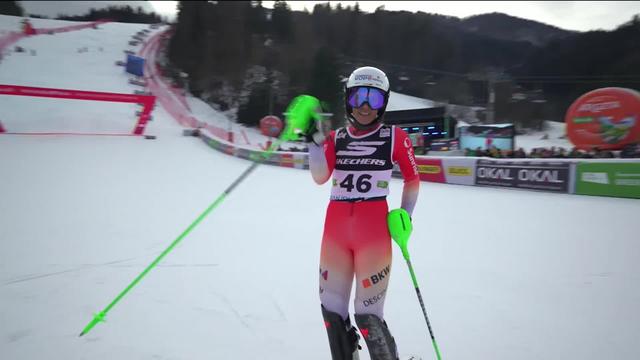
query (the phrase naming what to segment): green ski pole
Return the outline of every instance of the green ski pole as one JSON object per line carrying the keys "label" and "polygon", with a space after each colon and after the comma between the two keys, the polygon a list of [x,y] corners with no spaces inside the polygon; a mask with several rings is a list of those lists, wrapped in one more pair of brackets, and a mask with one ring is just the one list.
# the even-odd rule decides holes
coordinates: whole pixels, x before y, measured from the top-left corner
{"label": "green ski pole", "polygon": [[436,355],[438,360],[441,360],[441,355],[430,324],[422,297],[414,271],[410,259],[408,248],[407,248],[410,235],[412,231],[412,224],[410,216],[404,209],[401,208],[390,211],[387,218],[389,230],[392,237],[401,249],[403,256],[407,263],[409,270],[422,311],[428,327],[429,332]]}
{"label": "green ski pole", "polygon": [[93,319],[87,324],[80,334],[80,337],[90,332],[93,327],[100,322],[104,322],[107,314],[133,287],[171,251],[205,218],[245,179],[262,163],[260,158],[266,159],[277,149],[282,142],[300,139],[309,129],[313,124],[313,120],[322,121],[320,110],[320,103],[317,98],[307,95],[300,95],[293,100],[286,112],[287,122],[287,126],[280,137],[262,154],[253,157],[254,162],[206,209],[199,215],[197,219],[193,222],[140,274],[106,307],[101,311],[94,315]]}

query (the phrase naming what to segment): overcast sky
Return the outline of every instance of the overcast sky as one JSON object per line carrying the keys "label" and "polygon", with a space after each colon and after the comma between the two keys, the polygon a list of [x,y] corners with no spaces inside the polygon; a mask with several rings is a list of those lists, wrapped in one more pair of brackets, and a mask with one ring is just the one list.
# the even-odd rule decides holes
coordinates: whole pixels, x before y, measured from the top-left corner
{"label": "overcast sky", "polygon": [[[420,11],[428,13],[434,13],[462,18],[474,15],[495,12],[502,12],[510,15],[541,22],[568,30],[586,31],[599,29],[612,30],[631,19],[634,14],[640,14],[640,1],[480,1],[359,1],[362,12],[373,12],[378,7],[384,5],[387,11],[397,11],[404,10],[414,12]],[[177,1],[21,1],[24,8],[29,13],[54,17],[59,13],[71,15],[83,15],[91,8],[118,4],[123,5],[140,6],[147,10],[153,9],[159,14],[174,20],[177,10]],[[316,3],[324,3],[328,1],[287,1],[288,5],[294,10],[302,11],[305,7],[311,12]],[[344,6],[354,5],[357,1],[329,1],[334,6],[341,2]],[[263,1],[263,5],[269,8],[273,6],[274,1]]]}
{"label": "overcast sky", "polygon": [[[621,24],[630,20],[634,14],[640,14],[640,1],[505,1],[359,1],[361,11],[372,12],[378,7],[384,5],[387,11],[397,11],[404,10],[414,12],[420,11],[428,13],[434,13],[462,18],[473,15],[495,12],[502,12],[510,15],[541,22],[568,30],[586,31],[599,29],[612,30]],[[149,1],[158,13],[169,16],[175,15],[177,1]],[[310,12],[316,3],[326,3],[326,1],[288,1],[289,6],[294,10],[302,11],[306,7]],[[334,6],[338,3],[345,5],[354,5],[357,1],[328,1]],[[263,1],[263,6],[272,8],[274,1]]]}

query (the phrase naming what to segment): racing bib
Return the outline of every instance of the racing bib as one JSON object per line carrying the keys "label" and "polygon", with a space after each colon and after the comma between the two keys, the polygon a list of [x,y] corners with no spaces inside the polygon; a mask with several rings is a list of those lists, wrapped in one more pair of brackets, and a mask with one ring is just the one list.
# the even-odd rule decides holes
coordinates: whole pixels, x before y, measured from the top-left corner
{"label": "racing bib", "polygon": [[336,162],[332,182],[331,200],[346,200],[358,198],[367,198],[387,196],[389,192],[389,185],[393,168],[392,158],[393,140],[393,127],[382,125],[375,131],[360,137],[354,136],[345,128],[341,128],[336,131],[335,138]]}

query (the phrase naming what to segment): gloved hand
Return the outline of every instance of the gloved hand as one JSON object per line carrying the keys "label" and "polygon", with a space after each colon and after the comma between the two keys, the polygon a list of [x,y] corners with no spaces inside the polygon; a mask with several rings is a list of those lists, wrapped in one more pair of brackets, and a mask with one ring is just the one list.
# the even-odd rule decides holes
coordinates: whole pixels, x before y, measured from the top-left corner
{"label": "gloved hand", "polygon": [[308,142],[313,142],[319,145],[323,143],[330,129],[330,125],[328,120],[324,119],[321,114],[322,110],[319,99],[309,95],[300,95],[295,98],[288,107],[285,113],[286,127],[283,133],[282,140],[289,141],[304,140]]}
{"label": "gloved hand", "polygon": [[322,119],[318,120],[315,120],[315,124],[309,130],[307,134],[305,134],[305,138],[306,142],[312,142],[317,145],[322,145],[331,131],[331,125],[328,119]]}

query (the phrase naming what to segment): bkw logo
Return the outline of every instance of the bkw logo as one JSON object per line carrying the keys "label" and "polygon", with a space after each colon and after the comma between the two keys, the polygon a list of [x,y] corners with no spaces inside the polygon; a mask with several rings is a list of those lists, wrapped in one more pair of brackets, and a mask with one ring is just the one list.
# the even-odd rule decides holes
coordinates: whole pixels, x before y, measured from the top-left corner
{"label": "bkw logo", "polygon": [[368,288],[376,284],[381,281],[387,276],[389,275],[390,269],[390,265],[387,265],[384,269],[377,273],[362,281],[363,286],[364,288]]}

